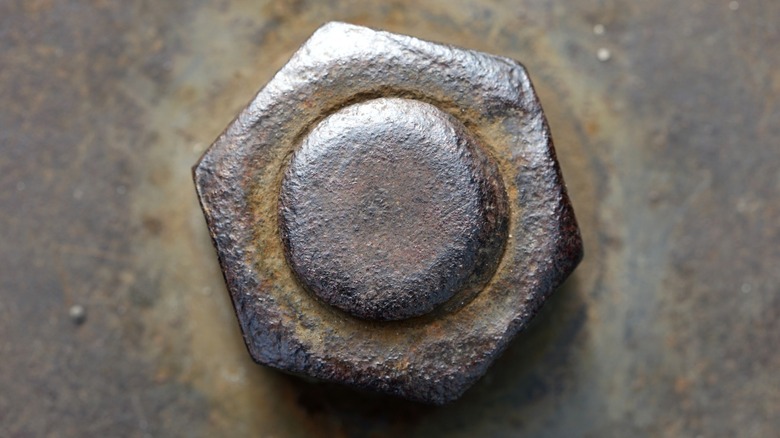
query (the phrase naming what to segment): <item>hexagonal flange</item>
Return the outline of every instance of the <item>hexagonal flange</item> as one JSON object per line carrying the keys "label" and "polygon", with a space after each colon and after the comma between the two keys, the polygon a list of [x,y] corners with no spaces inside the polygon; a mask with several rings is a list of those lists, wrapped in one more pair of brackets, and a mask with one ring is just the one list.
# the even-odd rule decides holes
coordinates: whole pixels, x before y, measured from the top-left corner
{"label": "hexagonal flange", "polygon": [[[546,119],[523,66],[512,60],[341,23],[329,23],[314,34],[205,153],[193,170],[197,191],[250,354],[256,361],[285,371],[436,404],[454,400],[474,382],[537,311],[549,294],[572,272],[582,257],[582,241],[556,159]],[[495,273],[476,295],[445,304],[443,310],[419,317],[397,321],[375,321],[356,318],[323,303],[301,286],[287,263],[279,228],[279,192],[292,153],[324,118],[345,107],[380,97],[397,97],[427,102],[458,120],[483,145],[498,165],[509,205],[509,231]]]}

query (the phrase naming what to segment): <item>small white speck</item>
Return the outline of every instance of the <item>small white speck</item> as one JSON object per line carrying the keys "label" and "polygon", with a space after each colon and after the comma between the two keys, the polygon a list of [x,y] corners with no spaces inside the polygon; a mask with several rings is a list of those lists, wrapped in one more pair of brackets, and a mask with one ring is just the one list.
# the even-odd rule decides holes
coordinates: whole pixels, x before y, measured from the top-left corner
{"label": "small white speck", "polygon": [[510,234],[507,236],[510,238],[514,237]]}
{"label": "small white speck", "polygon": [[752,285],[748,283],[743,283],[740,288],[742,293],[746,294],[751,292],[752,290]]}
{"label": "small white speck", "polygon": [[609,50],[605,48],[599,48],[596,55],[598,60],[604,62],[608,61],[611,57],[611,54]]}
{"label": "small white speck", "polygon": [[116,187],[116,193],[120,195],[124,195],[126,192],[126,187],[122,185],[120,185]]}
{"label": "small white speck", "polygon": [[738,1],[732,1],[730,2],[729,2],[728,6],[730,10],[735,11],[739,9],[739,5],[740,6]]}
{"label": "small white speck", "polygon": [[225,368],[223,368],[220,373],[222,378],[227,381],[231,383],[239,383],[244,380],[245,374],[242,369],[233,370]]}
{"label": "small white speck", "polygon": [[80,189],[75,189],[72,195],[75,200],[81,200],[83,197],[84,192]]}
{"label": "small white speck", "polygon": [[16,190],[18,191],[22,191],[25,190],[26,186],[25,183],[20,181],[21,182],[17,182],[16,186]]}
{"label": "small white speck", "polygon": [[74,305],[69,308],[69,316],[74,323],[78,325],[82,324],[86,319],[86,310],[83,306],[79,305]]}
{"label": "small white speck", "polygon": [[597,35],[603,35],[605,32],[605,26],[601,24],[596,24],[593,28],[593,33]]}

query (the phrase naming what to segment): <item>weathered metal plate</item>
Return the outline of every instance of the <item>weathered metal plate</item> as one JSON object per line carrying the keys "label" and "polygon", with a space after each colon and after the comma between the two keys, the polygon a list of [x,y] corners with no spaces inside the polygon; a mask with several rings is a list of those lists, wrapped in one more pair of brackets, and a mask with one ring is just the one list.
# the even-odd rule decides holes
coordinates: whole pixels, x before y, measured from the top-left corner
{"label": "weathered metal plate", "polygon": [[[248,2],[95,2],[11,1],[0,3],[0,225],[4,241],[0,253],[0,436],[24,436],[407,435],[586,436],[667,435],[682,436],[773,436],[780,427],[780,396],[777,390],[780,337],[780,175],[780,105],[780,3],[771,0],[634,2],[617,0],[488,2],[398,1],[377,3],[345,1]],[[588,252],[573,278],[547,303],[538,321],[515,341],[485,377],[457,403],[434,409],[289,377],[253,364],[245,351],[191,184],[190,166],[227,123],[320,24],[333,20],[347,21],[519,59],[528,68],[544,106]],[[72,305],[84,305],[87,320],[76,326],[68,316]]]}

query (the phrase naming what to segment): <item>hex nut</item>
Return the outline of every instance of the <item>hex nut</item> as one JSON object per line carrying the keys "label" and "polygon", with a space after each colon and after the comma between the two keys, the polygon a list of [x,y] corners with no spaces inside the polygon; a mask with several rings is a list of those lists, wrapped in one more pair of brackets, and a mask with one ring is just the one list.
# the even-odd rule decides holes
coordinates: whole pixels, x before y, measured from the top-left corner
{"label": "hex nut", "polygon": [[524,67],[512,60],[342,23],[330,23],[318,29],[205,153],[193,170],[197,191],[249,352],[256,362],[289,372],[438,405],[455,399],[479,378],[517,332],[523,329],[553,290],[565,280],[582,258],[582,241],[555,154],[547,122]]}

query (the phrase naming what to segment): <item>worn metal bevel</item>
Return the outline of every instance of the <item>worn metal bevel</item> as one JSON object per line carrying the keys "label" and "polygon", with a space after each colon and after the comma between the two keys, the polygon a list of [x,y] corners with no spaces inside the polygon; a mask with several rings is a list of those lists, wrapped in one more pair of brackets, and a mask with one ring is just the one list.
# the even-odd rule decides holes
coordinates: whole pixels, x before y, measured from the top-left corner
{"label": "worn metal bevel", "polygon": [[[330,23],[316,32],[205,153],[193,171],[198,193],[250,354],[257,362],[287,371],[435,404],[455,399],[482,374],[515,334],[525,326],[551,292],[569,275],[582,257],[581,238],[556,159],[545,117],[524,68],[516,61],[341,23]],[[343,107],[388,96],[427,102],[460,121],[496,161],[508,197],[509,227],[504,250],[491,280],[470,300],[446,304],[443,312],[400,321],[380,322],[356,318],[334,309],[303,289],[286,261],[283,242],[279,232],[278,201],[283,175],[292,154],[316,124]]]}

